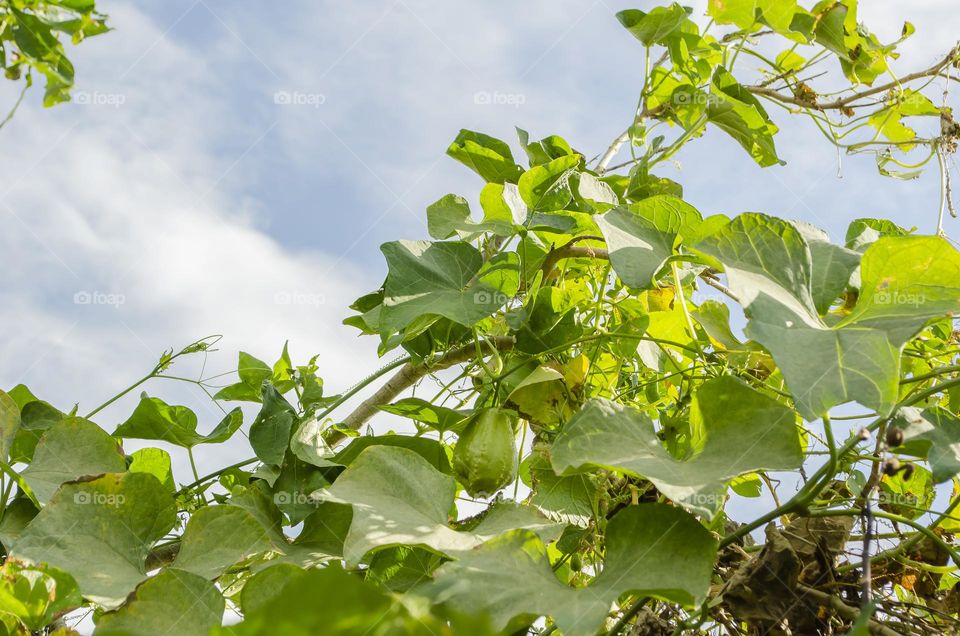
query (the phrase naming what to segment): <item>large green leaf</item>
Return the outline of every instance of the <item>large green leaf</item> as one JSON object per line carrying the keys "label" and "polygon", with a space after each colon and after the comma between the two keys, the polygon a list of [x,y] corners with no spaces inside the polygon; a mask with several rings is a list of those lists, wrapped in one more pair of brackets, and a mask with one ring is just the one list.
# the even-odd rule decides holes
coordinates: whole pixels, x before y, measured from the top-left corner
{"label": "large green leaf", "polygon": [[344,557],[348,563],[356,564],[372,549],[389,546],[405,545],[426,547],[441,553],[452,554],[469,549],[508,529],[529,528],[549,538],[560,531],[558,527],[531,508],[507,504],[495,506],[472,531],[456,531],[450,527],[448,518],[458,486],[453,478],[438,471],[414,451],[399,447],[378,445],[365,449],[336,480],[328,490],[317,493],[322,499],[349,504],[354,508],[352,522],[344,544]]}
{"label": "large green leaf", "polygon": [[116,606],[146,577],[145,560],[151,546],[172,528],[176,520],[176,506],[171,496],[154,476],[142,473],[117,473],[104,475],[93,480],[69,483],[62,486],[44,508],[30,523],[14,542],[11,554],[40,562],[45,562],[71,573],[76,579],[84,596],[107,606]]}
{"label": "large green leaf", "polygon": [[170,405],[158,398],[153,398],[143,395],[137,407],[128,419],[117,427],[113,433],[114,437],[163,441],[187,448],[206,443],[221,443],[229,439],[243,423],[242,410],[238,407],[228,413],[208,435],[200,435],[197,431],[198,420],[196,414],[186,406]]}
{"label": "large green leaf", "polygon": [[617,514],[607,526],[604,569],[586,589],[575,589],[562,584],[553,572],[542,541],[533,533],[525,530],[511,531],[459,556],[438,569],[432,592],[437,600],[447,603],[467,613],[483,613],[491,616],[495,629],[504,630],[518,617],[531,618],[542,615],[551,616],[565,636],[592,636],[600,628],[614,601],[623,593],[632,592],[687,606],[695,605],[705,598],[710,585],[717,542],[703,526],[687,513],[664,504],[644,504],[630,507]]}
{"label": "large green leaf", "polygon": [[727,376],[704,383],[695,394],[692,406],[693,416],[700,420],[705,435],[702,450],[686,460],[677,460],[664,448],[650,419],[643,413],[604,399],[592,399],[563,429],[555,440],[551,453],[553,467],[560,474],[575,474],[599,467],[648,478],[663,494],[692,511],[712,518],[723,505],[727,483],[739,475],[760,470],[788,470],[800,467],[803,457],[793,411],[734,378]]}
{"label": "large green leaf", "polygon": [[448,155],[470,168],[488,182],[504,183],[505,181],[515,183],[523,172],[522,168],[515,163],[509,146],[503,141],[481,133],[462,129],[447,151]]}
{"label": "large green leaf", "polygon": [[227,568],[271,547],[271,543],[263,526],[247,511],[235,506],[207,506],[193,514],[188,523],[181,540],[181,548],[172,566],[208,579],[217,579]]}
{"label": "large green leaf", "polygon": [[398,331],[423,315],[439,315],[466,326],[471,326],[498,310],[516,293],[519,282],[518,258],[512,253],[504,253],[486,263],[478,250],[466,243],[455,242],[397,241],[384,244],[382,249],[389,267],[380,319],[380,330]]}
{"label": "large green leaf", "polygon": [[697,235],[704,220],[696,209],[679,199],[659,194],[627,207],[619,207],[597,217],[596,221],[607,243],[612,267],[623,282],[634,289],[643,290],[653,288],[655,275],[673,254],[679,236]]}
{"label": "large green leaf", "polygon": [[861,282],[859,301],[850,314],[838,326],[853,325],[881,330],[887,334],[892,344],[899,348],[918,332],[928,320],[960,311],[960,253],[943,238],[932,236],[906,236],[902,237],[883,237],[871,244],[862,257],[860,274]]}
{"label": "large green leaf", "polygon": [[126,467],[124,456],[115,439],[93,423],[78,417],[72,417],[60,421],[44,433],[36,447],[33,462],[21,473],[41,504],[48,501],[62,483],[86,476],[125,471]]}
{"label": "large green leaf", "polygon": [[221,624],[225,607],[225,601],[219,590],[210,582],[195,574],[177,569],[168,568],[141,584],[123,607],[116,611],[107,613],[99,618],[95,636],[154,636],[162,634],[174,634],[186,636],[205,636],[215,627]]}
{"label": "large green leaf", "polygon": [[936,237],[883,237],[868,246],[860,263],[861,288],[858,302],[849,315],[829,329],[819,317],[813,295],[814,268],[809,244],[792,224],[762,214],[743,214],[697,246],[723,263],[731,290],[740,298],[749,320],[745,333],[769,350],[783,374],[800,413],[807,419],[817,419],[834,406],[854,400],[887,415],[897,400],[900,349],[928,320],[960,310],[960,254],[944,240]]}

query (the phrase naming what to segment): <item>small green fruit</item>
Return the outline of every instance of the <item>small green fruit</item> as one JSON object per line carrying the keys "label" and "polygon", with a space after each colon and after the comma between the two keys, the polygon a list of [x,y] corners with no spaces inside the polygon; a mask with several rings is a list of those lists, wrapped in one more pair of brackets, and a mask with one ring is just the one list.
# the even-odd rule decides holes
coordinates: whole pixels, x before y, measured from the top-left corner
{"label": "small green fruit", "polygon": [[516,479],[518,468],[518,459],[514,428],[517,417],[513,411],[502,410],[498,408],[486,408],[477,412],[468,423],[460,436],[453,453],[453,468],[467,492],[474,497],[489,497]]}

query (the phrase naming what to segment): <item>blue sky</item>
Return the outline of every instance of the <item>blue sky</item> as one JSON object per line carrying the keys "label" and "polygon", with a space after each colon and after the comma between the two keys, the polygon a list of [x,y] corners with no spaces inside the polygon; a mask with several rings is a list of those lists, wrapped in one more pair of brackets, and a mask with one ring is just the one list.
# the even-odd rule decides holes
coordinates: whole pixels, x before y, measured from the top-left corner
{"label": "blue sky", "polygon": [[[378,244],[398,238],[426,238],[424,207],[450,191],[477,201],[479,178],[443,155],[459,128],[476,129],[513,141],[515,125],[537,137],[559,133],[588,156],[601,152],[629,121],[642,77],[642,48],[617,23],[614,12],[627,7],[650,8],[651,2],[545,0],[469,2],[394,0],[347,3],[291,1],[275,7],[249,1],[177,0],[159,3],[101,1],[115,31],[71,49],[77,73],[76,102],[45,111],[40,105],[41,90],[33,89],[13,122],[0,133],[0,215],[5,269],[0,277],[0,319],[7,333],[0,348],[0,387],[22,382],[59,407],[91,408],[148,370],[161,351],[214,332],[225,335],[220,352],[206,363],[208,374],[230,369],[240,348],[273,362],[286,338],[299,361],[319,352],[321,371],[332,391],[343,390],[378,366],[373,343],[339,324],[351,299],[379,285],[385,271]],[[848,221],[860,216],[885,216],[932,232],[939,198],[936,173],[909,184],[879,177],[870,157],[844,157],[838,179],[838,156],[807,121],[775,114],[783,129],[777,143],[788,166],[761,170],[729,139],[713,132],[690,146],[665,174],[685,184],[687,199],[705,213],[759,211],[816,223],[841,240]],[[902,3],[872,0],[860,10],[885,41],[896,39],[905,17],[916,23],[918,35],[904,47],[903,68],[926,67],[955,43],[949,0]],[[206,429],[214,424],[216,409],[189,385],[147,386],[148,390],[196,408]],[[201,470],[248,455],[239,439],[198,458]],[[101,424],[111,430],[136,401],[134,395],[103,413]],[[13,103],[14,86],[1,86],[0,103]],[[109,304],[76,304],[84,292]],[[199,372],[199,360],[180,369],[183,375]],[[694,2],[698,16],[706,2]]]}

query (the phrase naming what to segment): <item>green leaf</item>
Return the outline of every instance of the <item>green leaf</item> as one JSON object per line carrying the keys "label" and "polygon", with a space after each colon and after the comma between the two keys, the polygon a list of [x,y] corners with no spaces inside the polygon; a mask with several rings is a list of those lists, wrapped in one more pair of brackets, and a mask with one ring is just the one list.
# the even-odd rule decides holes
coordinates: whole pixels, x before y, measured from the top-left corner
{"label": "green leaf", "polygon": [[230,401],[240,401],[261,402],[261,390],[263,382],[269,380],[273,377],[273,370],[264,362],[245,352],[240,351],[237,371],[240,381],[234,384],[223,388],[215,394],[214,398]]}
{"label": "green leaf", "polygon": [[617,13],[617,18],[624,27],[645,46],[649,47],[655,44],[661,44],[685,22],[692,9],[674,3],[667,7],[655,7],[648,13],[635,9],[625,10]]}
{"label": "green leaf", "polygon": [[292,428],[296,417],[296,411],[269,382],[264,382],[262,390],[263,406],[251,426],[249,436],[251,445],[258,458],[266,464],[281,465],[290,444]]}
{"label": "green leaf", "polygon": [[93,423],[78,417],[71,417],[60,421],[43,434],[37,446],[33,461],[21,474],[41,503],[46,503],[63,483],[85,476],[126,471],[125,458],[115,439]]}
{"label": "green leaf", "polygon": [[462,163],[482,177],[485,181],[498,183],[511,182],[515,183],[523,172],[522,168],[515,163],[511,150],[505,142],[484,134],[467,130],[461,130],[457,137],[447,150],[448,155]]}
{"label": "green leaf", "polygon": [[471,220],[469,204],[466,199],[454,194],[449,194],[427,207],[427,223],[430,236],[439,240],[444,240],[460,232],[468,233],[477,231],[477,226]]}
{"label": "green leaf", "polygon": [[151,474],[161,482],[168,491],[174,492],[176,488],[173,475],[170,455],[166,451],[156,448],[145,448],[134,452],[131,456],[131,461],[127,471]]}
{"label": "green leaf", "polygon": [[365,580],[375,584],[384,589],[400,593],[406,592],[417,586],[430,582],[432,574],[437,567],[447,559],[433,552],[419,548],[401,546],[387,550],[382,550],[374,554],[366,574]]}
{"label": "green leaf", "polygon": [[325,441],[323,435],[325,429],[323,424],[315,419],[311,419],[301,422],[290,441],[290,450],[302,461],[317,467],[325,467],[336,465],[332,460],[334,454]]}
{"label": "green leaf", "polygon": [[338,567],[305,570],[295,569],[287,565],[280,565],[266,569],[246,582],[243,593],[244,621],[236,625],[220,628],[213,633],[241,636],[280,635],[334,634],[346,636],[387,636],[397,633],[412,636],[433,636],[444,633],[445,629],[437,620],[425,615],[411,616],[403,605],[354,574],[348,573]]}
{"label": "green leaf", "polygon": [[777,155],[775,144],[773,137],[778,131],[777,127],[771,122],[760,102],[748,91],[723,67],[717,67],[712,80],[710,95],[714,98],[708,100],[706,114],[709,122],[722,129],[737,141],[762,168],[782,163]]}
{"label": "green leaf", "polygon": [[60,615],[80,606],[83,602],[76,582],[72,576],[66,572],[43,564],[33,565],[25,564],[13,559],[8,559],[0,569],[0,616],[5,614],[14,616],[33,632],[41,632]]}
{"label": "green leaf", "polygon": [[519,179],[518,186],[521,197],[531,211],[547,212],[564,209],[571,200],[572,194],[569,183],[569,179],[582,160],[581,155],[566,155],[553,160],[546,164],[534,166],[523,174]]}
{"label": "green leaf", "polygon": [[20,425],[10,451],[10,463],[18,462],[29,463],[33,460],[34,453],[39,440],[43,433],[65,417],[63,413],[46,402],[37,400],[28,402],[20,407]]}
{"label": "green leaf", "polygon": [[883,236],[906,236],[908,232],[891,221],[880,219],[863,218],[852,221],[849,226],[845,238],[845,246],[855,251],[862,252],[871,244]]}
{"label": "green leaf", "polygon": [[21,493],[8,503],[0,520],[0,539],[5,550],[9,552],[13,544],[22,532],[38,513],[39,511],[25,494]]}
{"label": "green leaf", "polygon": [[469,413],[435,405],[420,398],[411,397],[400,399],[392,404],[378,406],[380,410],[416,421],[428,426],[433,429],[441,432],[462,430],[463,423]]}
{"label": "green leaf", "polygon": [[288,454],[272,487],[273,501],[277,506],[287,517],[291,525],[299,523],[312,513],[317,508],[317,501],[311,497],[312,493],[329,485],[328,473],[311,464],[300,461],[295,455]]}
{"label": "green leaf", "polygon": [[14,399],[4,391],[0,391],[0,460],[6,461],[10,456],[10,452],[20,427],[21,417],[20,409]]}
{"label": "green leaf", "polygon": [[576,154],[566,140],[561,137],[555,135],[549,136],[537,142],[530,142],[529,135],[525,130],[517,128],[518,138],[528,157],[531,166],[541,165],[563,156]]}
{"label": "green leaf", "polygon": [[593,636],[601,626],[614,601],[622,594],[630,592],[638,596],[649,596],[690,607],[701,602],[709,589],[717,543],[710,533],[692,517],[679,509],[660,504],[644,504],[626,508],[615,516],[607,526],[604,570],[586,589],[575,589],[562,584],[553,572],[543,544],[535,534],[524,530],[513,531],[457,556],[457,560],[441,565],[436,574],[436,582],[431,591],[435,598],[469,614],[488,614],[499,631],[520,626],[511,620],[520,617],[527,619],[542,615],[551,616],[565,636]]}
{"label": "green leaf", "polygon": [[358,564],[371,549],[398,545],[421,546],[447,555],[470,549],[497,534],[513,528],[528,528],[549,537],[560,529],[530,508],[508,505],[495,506],[471,532],[453,530],[448,523],[448,514],[453,505],[457,487],[453,478],[436,470],[418,454],[405,448],[377,445],[364,450],[336,480],[328,490],[318,494],[325,500],[348,504],[354,508],[352,522],[344,544],[344,559],[350,564]]}
{"label": "green leaf", "polygon": [[192,410],[184,406],[170,405],[158,398],[151,398],[144,394],[135,410],[127,420],[118,426],[112,435],[122,438],[164,441],[179,446],[189,448],[201,444],[226,442],[243,423],[243,415],[239,406],[228,413],[208,435],[204,436],[197,433],[197,416]]}
{"label": "green leaf", "polygon": [[558,476],[554,473],[547,457],[538,452],[531,457],[529,471],[533,481],[531,503],[548,516],[569,523],[585,526],[598,510],[600,489],[595,478],[588,474],[565,476]]}
{"label": "green leaf", "polygon": [[[856,307],[842,320],[829,329],[818,316],[812,290],[813,269],[811,251],[804,237],[789,223],[759,214],[744,214],[697,246],[724,264],[731,290],[742,300],[749,321],[744,333],[767,348],[782,372],[800,413],[808,420],[818,418],[834,406],[854,400],[883,414],[888,414],[897,400],[900,349],[929,319],[960,310],[960,254],[944,240],[934,237],[887,237],[870,244],[860,262],[861,289]],[[823,363],[810,365],[811,358]]]}
{"label": "green leaf", "polygon": [[498,310],[516,293],[519,281],[518,259],[514,253],[501,254],[485,263],[479,251],[465,243],[455,242],[397,241],[381,246],[389,267],[380,319],[380,330],[397,331],[425,315],[439,315],[469,327]]}
{"label": "green leaf", "polygon": [[96,636],[154,636],[160,634],[175,634],[187,636],[207,636],[211,630],[221,624],[226,602],[217,588],[210,582],[194,574],[176,569],[166,569],[142,583],[128,602],[120,610],[103,614],[97,622]]}
{"label": "green leaf", "polygon": [[816,18],[815,41],[837,55],[842,69],[847,78],[854,83],[872,84],[877,77],[889,69],[885,58],[889,48],[882,46],[874,35],[866,32],[866,29],[860,26],[857,15],[857,0],[843,0],[832,3],[821,3],[817,6],[827,9]]}
{"label": "green leaf", "polygon": [[480,202],[484,212],[483,225],[499,236],[511,236],[514,232],[514,227],[522,225],[526,222],[528,215],[527,207],[520,195],[518,187],[511,183],[488,183],[482,189],[480,195]]}
{"label": "green leaf", "polygon": [[697,418],[706,437],[702,450],[686,460],[678,460],[665,450],[650,419],[643,413],[604,399],[593,399],[566,425],[557,437],[551,450],[552,464],[558,474],[571,475],[598,468],[621,471],[648,479],[666,496],[692,511],[712,518],[723,506],[727,482],[740,475],[761,470],[786,470],[800,467],[803,457],[793,411],[734,378],[727,376],[703,383],[694,396],[691,418]]}
{"label": "green leaf", "polygon": [[854,325],[885,331],[893,345],[899,348],[918,332],[928,320],[960,311],[960,253],[943,238],[932,236],[881,237],[867,249],[861,260],[861,286],[859,300],[853,310],[838,326]]}
{"label": "green leaf", "polygon": [[106,474],[88,481],[64,484],[15,541],[11,551],[12,555],[50,564],[71,573],[76,579],[84,596],[107,607],[115,607],[146,577],[145,560],[151,546],[172,528],[176,520],[176,507],[172,498],[155,477],[141,473]]}
{"label": "green leaf", "polygon": [[776,31],[789,37],[792,33],[791,26],[792,21],[799,8],[796,0],[709,0],[708,13],[719,24],[734,24],[740,28],[751,30],[757,23],[759,17]]}
{"label": "green leaf", "polygon": [[929,462],[932,470],[932,478],[935,483],[942,483],[948,481],[960,473],[960,418],[943,408],[934,407],[923,410],[912,407],[901,408],[893,424],[903,429],[904,444],[896,449],[897,452],[923,458]]}
{"label": "green leaf", "polygon": [[388,434],[376,436],[369,435],[357,437],[336,454],[332,461],[336,464],[347,466],[351,465],[364,450],[373,446],[387,446],[405,448],[413,451],[422,457],[435,469],[445,474],[453,474],[445,446],[436,440],[424,437],[416,437],[405,435]]}
{"label": "green leaf", "polygon": [[847,287],[853,274],[859,266],[861,255],[853,250],[831,243],[827,234],[818,228],[802,222],[794,222],[794,224],[807,241],[811,254],[812,263],[811,276],[811,293],[817,313],[824,314],[829,310],[832,304]]}
{"label": "green leaf", "polygon": [[626,285],[638,290],[645,290],[653,287],[656,274],[673,254],[681,232],[692,233],[697,224],[703,222],[698,211],[681,200],[668,196],[655,196],[627,207],[618,207],[597,218],[597,222],[608,246],[611,264],[615,272]]}
{"label": "green leaf", "polygon": [[783,51],[777,56],[775,61],[778,68],[782,69],[784,71],[796,71],[803,67],[807,63],[807,59],[797,53],[792,48]]}
{"label": "green leaf", "polygon": [[583,172],[579,176],[576,193],[577,199],[583,201],[589,206],[587,209],[597,212],[603,212],[614,206],[618,205],[620,201],[617,195],[609,184],[595,176],[589,173]]}
{"label": "green leaf", "polygon": [[884,475],[879,485],[878,502],[881,509],[903,516],[909,519],[916,519],[932,508],[935,496],[934,483],[931,472],[922,466],[914,465],[909,479],[905,477],[905,472],[898,472],[895,476]]}
{"label": "green leaf", "polygon": [[181,548],[172,567],[198,575],[206,579],[216,579],[232,566],[246,559],[269,549],[272,545],[263,526],[248,512],[236,506],[206,506],[193,514],[188,523],[181,539]]}

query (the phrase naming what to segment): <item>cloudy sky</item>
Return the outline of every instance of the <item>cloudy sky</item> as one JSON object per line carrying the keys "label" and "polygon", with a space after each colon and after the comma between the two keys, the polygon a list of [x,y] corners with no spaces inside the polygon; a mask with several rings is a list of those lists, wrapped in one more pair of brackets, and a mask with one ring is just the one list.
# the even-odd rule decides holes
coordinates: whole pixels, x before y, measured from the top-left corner
{"label": "cloudy sky", "polygon": [[[424,207],[450,191],[476,201],[481,182],[443,153],[460,128],[480,130],[512,141],[516,125],[538,137],[560,133],[589,156],[599,152],[628,124],[642,78],[642,48],[613,18],[619,9],[652,5],[605,0],[456,1],[382,0],[349,3],[291,0],[275,7],[247,0],[170,0],[160,3],[100,0],[115,30],[70,51],[78,72],[75,102],[46,110],[40,107],[41,89],[32,89],[13,122],[0,132],[0,249],[4,255],[0,286],[0,387],[22,383],[65,410],[78,401],[84,413],[150,369],[161,351],[216,332],[224,336],[219,352],[206,361],[208,374],[230,369],[240,348],[273,362],[286,339],[297,361],[319,352],[322,374],[333,392],[345,389],[378,366],[374,342],[339,324],[353,298],[378,286],[385,272],[378,245],[397,238],[426,238]],[[777,142],[787,166],[761,170],[728,139],[713,132],[680,155],[668,175],[684,183],[688,199],[705,213],[759,211],[815,222],[841,240],[848,221],[860,216],[887,216],[932,232],[940,198],[936,173],[909,184],[880,178],[870,157],[839,157],[808,122],[779,116],[784,129]],[[903,69],[929,66],[954,44],[953,0],[873,0],[862,7],[863,18],[887,41],[898,38],[904,17],[916,23],[918,35],[904,47]],[[217,417],[213,407],[185,385],[152,385],[148,391],[196,407],[206,429]],[[198,458],[201,472],[248,455],[241,440]],[[132,407],[134,396],[103,413],[99,423],[111,430]],[[0,103],[13,104],[16,86],[0,85]],[[199,372],[198,362],[178,369],[184,376]]]}

